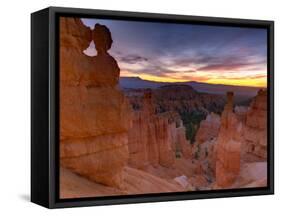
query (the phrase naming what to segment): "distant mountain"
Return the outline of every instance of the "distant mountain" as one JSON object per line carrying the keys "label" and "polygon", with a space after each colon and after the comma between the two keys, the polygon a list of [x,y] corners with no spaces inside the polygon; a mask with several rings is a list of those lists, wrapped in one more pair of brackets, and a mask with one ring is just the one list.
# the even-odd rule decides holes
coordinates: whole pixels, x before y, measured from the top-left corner
{"label": "distant mountain", "polygon": [[170,83],[161,82],[157,82],[146,80],[144,80],[139,77],[120,77],[119,83],[122,88],[137,89],[149,88],[154,89],[168,84]]}
{"label": "distant mountain", "polygon": [[210,84],[197,82],[193,81],[185,82],[158,82],[146,80],[144,80],[139,77],[120,77],[120,84],[121,88],[126,89],[143,89],[147,88],[154,89],[164,86],[171,85],[188,85],[194,88],[196,91],[201,92],[213,94],[225,95],[227,93],[226,92],[230,91],[234,92],[235,96],[239,96],[244,98],[254,97],[257,93],[260,88],[255,87],[235,86],[230,85],[214,84]]}

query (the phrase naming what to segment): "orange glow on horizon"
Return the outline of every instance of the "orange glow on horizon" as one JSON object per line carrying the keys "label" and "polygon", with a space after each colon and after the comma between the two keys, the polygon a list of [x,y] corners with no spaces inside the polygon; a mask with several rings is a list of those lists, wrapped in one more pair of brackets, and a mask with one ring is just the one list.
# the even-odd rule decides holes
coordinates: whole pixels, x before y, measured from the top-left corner
{"label": "orange glow on horizon", "polygon": [[240,86],[255,87],[266,88],[267,86],[267,79],[266,77],[258,78],[242,78],[238,79],[216,78],[211,78],[213,77],[208,78],[204,77],[206,79],[202,80],[201,76],[199,77],[195,77],[194,75],[194,79],[182,79],[179,77],[171,77],[173,76],[166,77],[162,77],[148,74],[140,73],[136,74],[128,71],[121,71],[120,76],[123,77],[138,77],[144,80],[152,81],[157,82],[168,82],[172,83],[179,82],[186,82],[193,81],[210,84],[218,84],[227,85]]}
{"label": "orange glow on horizon", "polygon": [[256,87],[266,88],[267,86],[267,80],[263,78],[263,79],[258,78],[254,79],[249,78],[247,79],[235,79],[231,80],[225,79],[212,79],[207,82],[207,83],[212,84],[221,84],[228,85],[239,86]]}

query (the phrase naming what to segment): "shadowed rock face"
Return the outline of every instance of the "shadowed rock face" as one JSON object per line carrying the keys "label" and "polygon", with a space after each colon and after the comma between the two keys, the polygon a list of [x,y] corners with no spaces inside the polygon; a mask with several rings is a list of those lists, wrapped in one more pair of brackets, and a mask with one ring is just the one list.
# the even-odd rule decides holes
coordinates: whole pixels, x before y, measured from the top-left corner
{"label": "shadowed rock face", "polygon": [[106,52],[111,48],[112,42],[111,33],[107,27],[99,24],[96,24],[94,29],[92,33],[92,36],[98,55],[91,58],[91,73],[83,73],[82,81],[84,85],[91,87],[108,87],[117,85],[119,80],[120,70],[116,61],[112,56]]}
{"label": "shadowed rock face", "polygon": [[[83,176],[102,184],[119,187],[122,187],[122,169],[127,163],[128,158],[127,133],[131,123],[131,109],[124,95],[117,87],[120,70],[114,58],[107,53],[112,43],[110,32],[105,26],[97,25],[93,31],[83,25],[79,19],[71,18],[60,18],[60,35],[62,43],[60,49],[60,74],[61,78],[60,83],[60,151],[61,165]],[[91,42],[93,35],[96,46],[99,55],[93,57],[88,57],[82,53]]]}
{"label": "shadowed rock face", "polygon": [[110,31],[109,30],[106,26],[98,24],[96,24],[93,33],[92,31],[92,35],[96,50],[97,50],[98,54],[105,53],[110,49],[113,42]]}

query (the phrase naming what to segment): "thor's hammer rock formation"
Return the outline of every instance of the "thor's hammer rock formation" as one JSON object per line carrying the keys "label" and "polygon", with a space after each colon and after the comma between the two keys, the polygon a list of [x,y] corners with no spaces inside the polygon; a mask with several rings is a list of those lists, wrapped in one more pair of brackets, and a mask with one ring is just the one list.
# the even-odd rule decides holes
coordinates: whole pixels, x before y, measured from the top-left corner
{"label": "thor's hammer rock formation", "polygon": [[221,124],[216,146],[217,150],[216,167],[216,182],[219,187],[226,187],[231,185],[239,174],[240,170],[241,146],[242,123],[238,120],[233,110],[233,92],[227,92],[227,103],[222,114],[221,119]]}

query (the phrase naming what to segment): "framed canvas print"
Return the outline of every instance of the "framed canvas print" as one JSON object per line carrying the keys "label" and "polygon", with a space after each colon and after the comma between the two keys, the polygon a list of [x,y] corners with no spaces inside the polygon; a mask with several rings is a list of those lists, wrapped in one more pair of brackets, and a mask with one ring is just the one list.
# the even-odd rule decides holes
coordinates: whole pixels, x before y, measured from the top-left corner
{"label": "framed canvas print", "polygon": [[31,59],[32,132],[31,149],[31,201],[50,208],[194,199],[273,194],[274,167],[273,158],[273,56],[273,21],[234,19],[158,14],[51,7],[31,14]]}

